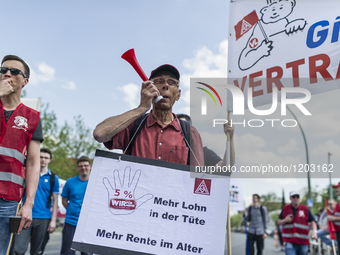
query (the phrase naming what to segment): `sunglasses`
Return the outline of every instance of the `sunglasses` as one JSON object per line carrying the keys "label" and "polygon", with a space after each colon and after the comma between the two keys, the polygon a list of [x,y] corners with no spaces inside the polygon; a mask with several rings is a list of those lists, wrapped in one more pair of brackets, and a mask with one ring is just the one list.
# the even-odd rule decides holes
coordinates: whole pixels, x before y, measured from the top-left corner
{"label": "sunglasses", "polygon": [[27,78],[26,76],[21,70],[14,68],[0,67],[0,73],[5,74],[9,71],[10,71],[11,75],[16,75],[14,76],[21,74],[23,74],[21,75],[25,78]]}
{"label": "sunglasses", "polygon": [[300,198],[300,196],[298,195],[294,195],[292,196],[293,200],[295,198]]}

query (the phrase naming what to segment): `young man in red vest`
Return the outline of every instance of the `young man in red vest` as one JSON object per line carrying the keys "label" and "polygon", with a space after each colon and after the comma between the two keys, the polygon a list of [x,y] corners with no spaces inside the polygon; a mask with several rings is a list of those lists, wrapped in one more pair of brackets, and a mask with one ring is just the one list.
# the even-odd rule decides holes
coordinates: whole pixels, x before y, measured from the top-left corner
{"label": "young man in red vest", "polygon": [[[334,211],[334,215],[329,215],[327,216],[327,220],[333,222],[336,231],[336,235],[338,244],[338,254],[340,254],[340,217],[340,201],[339,201],[336,206]],[[340,196],[340,182],[336,185],[331,186],[336,189],[337,196]]]}
{"label": "young man in red vest", "polygon": [[19,57],[12,55],[7,55],[2,59],[0,70],[0,254],[5,254],[10,240],[9,227],[9,217],[15,215],[18,203],[21,199],[26,188],[26,202],[18,212],[18,216],[22,216],[18,232],[19,234],[22,229],[30,226],[32,219],[32,209],[39,179],[39,174],[40,166],[39,162],[40,148],[40,143],[43,139],[41,125],[38,112],[22,104],[20,100],[21,92],[24,86],[28,83],[30,72],[28,65]]}
{"label": "young man in red vest", "polygon": [[285,242],[285,255],[307,255],[309,246],[309,235],[310,227],[312,227],[312,238],[315,239],[317,238],[317,226],[313,216],[307,206],[300,204],[300,193],[296,191],[291,191],[290,196],[291,204],[285,206],[279,216],[278,223],[279,225],[283,225],[282,228],[282,234],[283,242]]}
{"label": "young man in red vest", "polygon": [[[330,215],[334,215],[334,211],[335,209],[336,203],[333,199],[329,199],[327,205],[328,203],[328,207],[329,208],[325,208],[319,217],[318,223],[320,227],[320,228],[317,232],[318,237],[321,241],[322,242],[331,247],[332,247],[332,243],[331,239],[326,236],[329,236],[328,221],[324,219],[327,219],[327,209],[329,210]],[[335,241],[335,245],[337,246],[337,241]],[[338,222],[336,223],[340,225],[340,222]]]}

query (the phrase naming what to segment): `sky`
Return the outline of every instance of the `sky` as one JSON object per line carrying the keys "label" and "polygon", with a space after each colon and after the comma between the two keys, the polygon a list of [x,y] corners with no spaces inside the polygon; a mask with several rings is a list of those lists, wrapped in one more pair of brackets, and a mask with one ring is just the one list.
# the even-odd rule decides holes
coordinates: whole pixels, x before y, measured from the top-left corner
{"label": "sky", "polygon": [[[175,113],[190,113],[190,78],[199,77],[227,77],[228,51],[229,1],[215,0],[207,1],[179,0],[157,1],[110,1],[106,0],[94,1],[79,0],[69,1],[26,1],[21,0],[14,2],[6,1],[2,3],[0,19],[2,25],[2,36],[1,49],[2,55],[13,54],[20,56],[30,65],[32,74],[26,89],[28,98],[41,98],[44,105],[49,104],[49,109],[55,112],[60,126],[67,120],[71,124],[74,116],[81,115],[89,128],[94,129],[96,125],[108,117],[120,114],[138,106],[141,80],[129,64],[120,56],[129,49],[134,47],[137,59],[147,76],[158,66],[167,63],[176,66],[180,71],[182,96],[173,109]],[[237,127],[235,134],[235,147],[238,165],[256,164],[267,158],[274,164],[285,161],[305,164],[305,151],[301,133],[298,128],[291,130],[279,128],[255,130],[247,128]],[[336,166],[340,166],[340,122],[339,113],[333,110],[340,108],[338,99],[340,95],[339,90],[314,96],[310,106],[314,115],[313,124],[298,114],[302,126],[306,128],[311,163],[322,164],[327,163],[327,153],[332,152],[331,160]],[[294,179],[242,178],[242,184],[246,203],[250,203],[251,193],[266,194],[274,191],[279,197],[284,187],[288,200],[288,191],[298,188],[302,190],[308,184],[305,178]],[[324,188],[329,182],[328,178],[319,179],[311,178],[312,187]],[[204,143],[209,146],[213,146],[208,138]],[[334,177],[332,183],[338,183],[340,179]],[[224,150],[218,150],[220,156]]]}

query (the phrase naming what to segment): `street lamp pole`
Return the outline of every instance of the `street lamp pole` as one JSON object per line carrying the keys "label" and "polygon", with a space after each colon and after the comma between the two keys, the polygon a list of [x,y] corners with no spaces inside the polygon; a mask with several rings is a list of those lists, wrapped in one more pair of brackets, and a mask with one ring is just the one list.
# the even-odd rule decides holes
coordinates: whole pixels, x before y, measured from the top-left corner
{"label": "street lamp pole", "polygon": [[[332,186],[331,177],[331,173],[329,170],[329,185],[330,199],[333,199],[333,193]],[[328,154],[328,169],[330,165],[330,156],[332,155],[329,151]]]}
{"label": "street lamp pole", "polygon": [[311,199],[311,187],[310,180],[309,163],[309,159],[308,148],[306,138],[303,130],[298,120],[295,115],[290,109],[288,106],[286,106],[289,111],[293,116],[297,122],[302,134],[304,141],[306,153],[306,160],[308,167],[307,177],[308,181],[308,199]]}

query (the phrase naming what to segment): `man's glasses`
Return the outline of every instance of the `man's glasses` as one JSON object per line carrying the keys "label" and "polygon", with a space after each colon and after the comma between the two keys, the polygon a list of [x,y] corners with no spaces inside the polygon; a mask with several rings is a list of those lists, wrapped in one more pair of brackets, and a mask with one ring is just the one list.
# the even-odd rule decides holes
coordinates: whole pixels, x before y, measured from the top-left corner
{"label": "man's glasses", "polygon": [[89,165],[78,165],[78,168],[86,167],[86,168],[91,166]]}
{"label": "man's glasses", "polygon": [[292,199],[299,198],[301,197],[298,195],[293,195],[292,198],[294,198]]}
{"label": "man's glasses", "polygon": [[158,85],[162,85],[166,83],[170,86],[177,86],[179,83],[179,81],[175,79],[171,79],[171,78],[166,80],[162,78],[155,78],[157,79],[153,79],[153,81],[156,86]]}
{"label": "man's glasses", "polygon": [[9,70],[11,74],[17,76],[15,75],[22,74],[23,77],[26,78],[26,76],[21,70],[14,68],[0,67],[0,73],[5,74],[9,71],[7,70]]}

